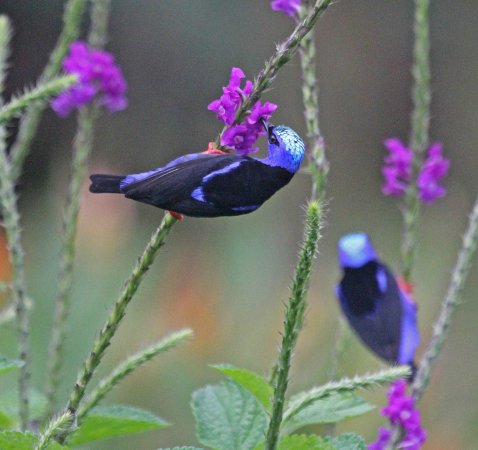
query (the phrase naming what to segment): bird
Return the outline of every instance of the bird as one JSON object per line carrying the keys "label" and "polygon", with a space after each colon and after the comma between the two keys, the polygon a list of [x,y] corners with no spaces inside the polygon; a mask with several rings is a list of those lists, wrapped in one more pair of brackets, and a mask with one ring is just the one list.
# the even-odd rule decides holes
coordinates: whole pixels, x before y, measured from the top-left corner
{"label": "bird", "polygon": [[378,259],[374,248],[367,234],[360,232],[344,235],[338,242],[339,263],[343,271],[343,276],[337,287],[337,295],[342,310],[351,327],[367,347],[379,357],[388,363],[409,365],[411,370],[410,382],[416,371],[414,355],[420,339],[417,323],[417,307],[404,285],[400,286],[390,269]]}
{"label": "bird", "polygon": [[235,216],[250,213],[256,210],[278,190],[288,184],[300,167],[305,151],[304,143],[297,133],[289,127],[282,125],[275,126],[264,121],[268,142],[268,156],[262,159],[223,152],[213,148],[212,143],[206,152],[189,154],[177,158],[162,167],[142,173],[123,175],[94,174],[90,176],[91,183],[89,190],[93,193],[122,193],[127,198],[158,207],[178,215],[197,217]]}

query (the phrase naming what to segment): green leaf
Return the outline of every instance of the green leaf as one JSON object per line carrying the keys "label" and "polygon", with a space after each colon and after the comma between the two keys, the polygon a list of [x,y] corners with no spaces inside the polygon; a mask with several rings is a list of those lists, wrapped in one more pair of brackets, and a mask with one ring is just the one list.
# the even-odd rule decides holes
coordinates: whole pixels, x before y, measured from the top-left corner
{"label": "green leaf", "polygon": [[150,430],[163,428],[169,426],[170,424],[148,411],[136,408],[125,406],[112,406],[108,407],[98,407],[93,409],[79,428],[73,435],[69,443],[73,446],[97,440],[126,435]]}
{"label": "green leaf", "polygon": [[283,434],[288,434],[306,425],[330,423],[335,423],[345,419],[363,414],[375,408],[360,397],[350,393],[343,394],[336,394],[317,400],[300,410],[295,414],[286,418],[283,425]]}
{"label": "green leaf", "polygon": [[193,392],[192,407],[196,422],[196,431],[199,442],[216,450],[253,450],[257,444],[263,440],[267,423],[267,416],[259,402],[250,392],[237,383],[231,380],[227,380],[217,385],[205,387]]}
{"label": "green leaf", "polygon": [[0,375],[8,372],[12,370],[17,369],[23,366],[23,362],[19,360],[12,360],[7,358],[3,356],[0,356]]}
{"label": "green leaf", "polygon": [[[18,394],[16,390],[10,390],[0,395],[0,428],[10,428],[19,422],[18,403],[19,405]],[[46,397],[40,392],[32,389],[29,396],[30,406],[30,420],[39,420],[43,418],[46,412],[47,404]]]}
{"label": "green leaf", "polygon": [[[0,450],[33,450],[39,439],[33,434],[29,432],[23,433],[16,431],[2,431],[0,434]],[[55,442],[53,442],[46,447],[47,450],[55,450],[66,449],[66,448]]]}
{"label": "green leaf", "polygon": [[353,433],[344,433],[334,438],[328,438],[328,440],[332,445],[334,450],[366,450],[366,445],[364,439],[360,435]]}
{"label": "green leaf", "polygon": [[0,430],[3,430],[11,428],[16,422],[16,420],[12,417],[5,413],[1,411],[0,412]]}
{"label": "green leaf", "polygon": [[[292,435],[281,438],[278,444],[277,450],[336,450],[335,448],[328,440],[316,435]],[[266,444],[262,444],[254,450],[264,450]]]}
{"label": "green leaf", "polygon": [[157,449],[160,450],[203,450],[205,449],[189,446],[183,446],[179,447],[175,447],[171,449],[172,448],[164,449]]}
{"label": "green leaf", "polygon": [[221,372],[232,379],[245,388],[255,396],[268,412],[271,410],[271,399],[273,394],[273,390],[269,383],[261,376],[249,370],[235,367],[227,364],[219,364],[217,365],[212,365],[213,368]]}

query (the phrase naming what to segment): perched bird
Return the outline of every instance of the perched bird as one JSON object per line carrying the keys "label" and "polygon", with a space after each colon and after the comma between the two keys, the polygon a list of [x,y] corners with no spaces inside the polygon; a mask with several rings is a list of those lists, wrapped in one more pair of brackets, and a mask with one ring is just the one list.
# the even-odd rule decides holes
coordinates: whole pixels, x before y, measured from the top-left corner
{"label": "perched bird", "polygon": [[203,153],[190,154],[177,158],[163,167],[143,173],[119,176],[96,174],[91,176],[90,193],[121,193],[129,198],[177,213],[195,217],[231,216],[249,213],[257,209],[277,191],[288,183],[299,168],[305,152],[304,143],[295,131],[283,125],[274,126],[264,122],[268,137],[268,157],[261,159],[209,150]]}
{"label": "perched bird", "polygon": [[337,288],[337,294],[343,312],[351,326],[365,344],[382,359],[390,363],[409,364],[413,375],[416,369],[413,361],[415,350],[419,343],[419,333],[417,325],[417,307],[406,291],[400,288],[389,268],[378,260],[373,247],[367,235],[363,233],[352,233],[342,237],[338,242],[339,261],[343,271],[343,276]]}

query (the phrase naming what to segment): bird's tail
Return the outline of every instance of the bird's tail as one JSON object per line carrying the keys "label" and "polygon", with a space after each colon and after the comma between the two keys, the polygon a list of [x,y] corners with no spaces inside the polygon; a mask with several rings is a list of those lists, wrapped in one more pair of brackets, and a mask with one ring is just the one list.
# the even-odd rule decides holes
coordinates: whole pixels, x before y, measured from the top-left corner
{"label": "bird's tail", "polygon": [[92,182],[89,188],[90,192],[95,193],[121,193],[120,182],[126,177],[122,175],[113,175],[95,174],[90,176],[90,179]]}

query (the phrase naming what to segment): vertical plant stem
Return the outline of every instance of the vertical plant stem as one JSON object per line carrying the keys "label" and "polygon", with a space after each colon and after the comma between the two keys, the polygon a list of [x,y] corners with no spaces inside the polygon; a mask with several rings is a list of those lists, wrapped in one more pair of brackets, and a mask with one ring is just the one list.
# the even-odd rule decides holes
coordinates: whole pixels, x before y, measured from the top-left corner
{"label": "vertical plant stem", "polygon": [[[27,300],[27,292],[23,249],[21,239],[21,227],[16,194],[11,169],[6,150],[6,131],[4,126],[0,124],[0,202],[2,209],[3,223],[6,233],[7,243],[9,250],[9,255],[12,265],[12,295],[15,307],[17,329],[19,358],[23,363],[19,373],[19,402],[20,424],[22,431],[27,429],[29,413],[29,398],[28,398],[30,370],[29,363],[29,314],[26,306]],[[0,22],[0,95],[3,94],[4,84],[11,32],[9,22],[6,16],[2,16]]]}
{"label": "vertical plant stem", "polygon": [[60,381],[59,376],[63,354],[63,346],[65,339],[66,322],[70,308],[70,299],[73,277],[73,267],[75,252],[75,242],[77,231],[77,226],[81,200],[81,189],[85,175],[88,158],[91,152],[93,141],[94,123],[100,110],[94,105],[79,111],[77,133],[74,141],[71,179],[65,205],[62,230],[62,245],[58,278],[58,285],[55,303],[55,309],[51,340],[49,347],[49,353],[47,369],[46,395],[48,403],[47,416],[51,415],[54,409],[57,389]]}
{"label": "vertical plant stem", "polygon": [[[325,199],[326,182],[329,166],[325,153],[325,142],[319,126],[319,91],[318,82],[316,74],[316,58],[315,31],[313,28],[303,39],[299,49],[302,74],[302,91],[305,121],[306,125],[309,151],[309,168],[312,174],[312,188],[311,199],[317,199],[322,203]],[[305,0],[299,12],[299,18],[302,20],[310,13],[312,6],[311,0]]]}
{"label": "vertical plant stem", "polygon": [[[253,88],[250,94],[244,100],[241,106],[237,111],[236,115],[235,124],[242,122],[253,106],[259,99],[264,91],[269,88],[278,72],[281,67],[291,60],[304,38],[311,30],[320,16],[324,12],[331,2],[331,0],[317,0],[303,21],[298,24],[287,40],[278,45],[275,53],[266,63],[264,68],[255,79]],[[220,148],[222,134],[229,128],[225,126],[215,141],[216,148]]]}
{"label": "vertical plant stem", "polygon": [[289,302],[287,306],[282,341],[275,369],[274,392],[272,404],[272,413],[266,436],[265,450],[276,450],[283,413],[286,392],[288,385],[292,356],[299,333],[302,328],[304,315],[306,307],[306,297],[313,260],[316,255],[322,219],[322,209],[319,203],[313,201],[309,204],[307,212],[303,244],[296,269]]}
{"label": "vertical plant stem", "polygon": [[[55,301],[55,312],[49,351],[47,372],[46,393],[48,405],[46,414],[51,415],[54,409],[63,355],[63,345],[65,338],[66,323],[70,308],[70,300],[73,278],[73,268],[78,218],[81,202],[81,188],[85,175],[88,161],[93,145],[94,125],[100,112],[98,105],[92,105],[80,110],[78,117],[77,133],[74,140],[71,179],[65,205],[63,218],[62,243],[58,281],[58,288]],[[89,46],[102,49],[107,39],[107,30],[109,15],[110,0],[95,0],[91,8],[91,25],[88,37]]]}
{"label": "vertical plant stem", "polygon": [[[411,133],[409,145],[413,152],[413,159],[411,180],[415,180],[421,167],[429,141],[430,107],[431,100],[430,77],[430,48],[429,25],[429,0],[415,0],[414,38],[413,65],[412,69],[413,81],[412,97],[413,101],[413,109],[411,119]],[[413,181],[408,186],[405,199],[405,206],[403,211],[404,231],[401,250],[402,258],[402,266],[401,270],[402,276],[406,282],[410,283],[412,278],[412,272],[417,244],[417,234],[420,211],[420,202],[416,185]]]}
{"label": "vertical plant stem", "polygon": [[[71,42],[79,37],[82,17],[88,0],[69,0],[66,5],[63,17],[63,27],[55,47],[51,54],[49,61],[40,78],[40,84],[49,81],[56,76],[60,69],[62,61],[66,53]],[[21,173],[24,162],[30,150],[31,144],[39,125],[41,117],[45,107],[45,104],[38,104],[30,107],[27,112],[20,121],[18,134],[10,152],[10,158],[12,169],[13,180],[17,180]]]}
{"label": "vertical plant stem", "polygon": [[[81,370],[78,375],[75,385],[71,394],[66,408],[73,416],[76,423],[77,410],[84,396],[86,388],[119,326],[120,323],[124,316],[129,303],[139,287],[146,272],[152,264],[159,249],[163,244],[171,229],[177,220],[169,214],[165,214],[161,224],[153,234],[146,248],[133,269],[131,276],[126,282],[106,322],[94,343],[92,351],[85,361]],[[62,439],[64,443],[73,430],[71,426],[65,433]]]}
{"label": "vertical plant stem", "polygon": [[23,431],[28,428],[29,406],[29,401],[28,397],[30,372],[29,355],[29,313],[27,307],[27,290],[24,261],[24,256],[21,237],[20,215],[18,209],[17,196],[12,178],[11,167],[6,152],[5,142],[6,136],[4,125],[0,125],[0,203],[2,207],[3,225],[5,229],[10,258],[12,265],[12,295],[15,307],[17,327],[19,359],[25,364],[19,369],[19,407],[21,427]]}
{"label": "vertical plant stem", "polygon": [[455,311],[461,300],[464,286],[471,267],[471,261],[476,251],[478,239],[478,197],[475,202],[463,240],[462,246],[455,266],[452,275],[449,287],[446,295],[442,304],[440,315],[433,328],[433,334],[426,351],[420,363],[416,377],[412,385],[412,394],[417,401],[420,400],[430,381],[431,372],[444,345],[448,332],[449,327],[453,318]]}

